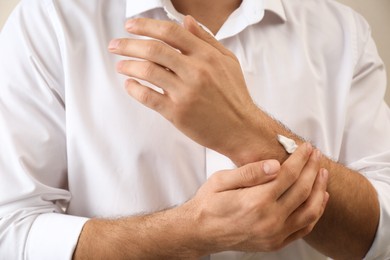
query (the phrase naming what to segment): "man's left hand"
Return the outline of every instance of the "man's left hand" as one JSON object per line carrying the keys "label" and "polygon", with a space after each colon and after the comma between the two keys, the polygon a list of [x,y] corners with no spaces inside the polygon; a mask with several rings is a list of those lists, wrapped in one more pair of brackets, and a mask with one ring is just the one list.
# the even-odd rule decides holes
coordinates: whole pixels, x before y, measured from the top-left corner
{"label": "man's left hand", "polygon": [[[259,110],[253,102],[248,92],[238,59],[212,36],[202,29],[192,17],[186,16],[184,23],[184,27],[172,22],[141,18],[129,20],[126,24],[127,31],[132,34],[147,37],[152,39],[117,39],[110,42],[109,50],[113,53],[132,58],[119,62],[117,68],[118,72],[130,77],[126,83],[127,92],[142,104],[158,112],[175,125],[179,130],[198,143],[229,156],[250,143],[255,137],[248,133],[252,132],[258,136],[258,131],[248,131],[256,120]],[[137,79],[146,81],[162,89],[162,94],[140,83]]]}

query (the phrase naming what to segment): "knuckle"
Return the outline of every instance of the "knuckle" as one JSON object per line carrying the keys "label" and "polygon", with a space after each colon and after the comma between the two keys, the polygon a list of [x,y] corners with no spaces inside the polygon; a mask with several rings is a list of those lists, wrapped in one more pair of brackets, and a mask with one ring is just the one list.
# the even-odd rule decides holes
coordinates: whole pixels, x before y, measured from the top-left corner
{"label": "knuckle", "polygon": [[257,213],[263,209],[262,204],[260,200],[257,200],[253,198],[252,199],[244,201],[244,206],[245,212]]}
{"label": "knuckle", "polygon": [[150,96],[148,92],[143,90],[139,90],[137,94],[138,94],[137,97],[137,98],[140,102],[144,104],[148,104],[150,99]]}
{"label": "knuckle", "polygon": [[299,175],[298,171],[297,170],[296,171],[294,167],[290,166],[286,165],[288,166],[285,166],[283,170],[284,174],[288,180],[289,181],[292,183],[293,183],[298,179]]}
{"label": "knuckle", "polygon": [[233,170],[221,170],[216,172],[209,177],[207,182],[210,182],[214,187],[225,188],[226,188],[227,185],[236,184],[237,180],[236,177],[232,178],[232,175],[236,176],[236,172]]}
{"label": "knuckle", "polygon": [[269,192],[265,193],[263,196],[264,199],[269,200],[274,200],[274,199],[279,197],[279,192],[278,190],[273,188],[274,189],[270,189]]}
{"label": "knuckle", "polygon": [[240,172],[240,175],[245,184],[253,184],[257,183],[258,179],[258,175],[254,168],[250,166],[246,166],[248,167],[243,167]]}
{"label": "knuckle", "polygon": [[144,66],[142,73],[141,73],[143,77],[147,79],[154,75],[155,71],[155,65],[151,62],[146,62],[145,61]]}
{"label": "knuckle", "polygon": [[209,33],[205,31],[203,32],[205,32],[204,37],[205,38],[207,42],[212,42],[216,41],[215,37],[213,36]]}
{"label": "knuckle", "polygon": [[306,149],[298,149],[297,152],[301,160],[302,159],[306,159],[308,158],[308,154]]}
{"label": "knuckle", "polygon": [[197,79],[198,80],[204,80],[208,75],[208,71],[206,67],[204,66],[198,65],[195,67],[194,74],[194,75]]}
{"label": "knuckle", "polygon": [[310,154],[308,151],[307,145],[300,145],[297,150],[293,153],[291,157],[295,159],[289,160],[289,162],[288,163],[292,165],[297,165],[307,164],[305,163],[309,160]]}
{"label": "knuckle", "polygon": [[212,188],[218,189],[219,187],[223,187],[225,182],[223,176],[224,178],[224,174],[221,172],[217,172],[211,176],[209,180],[210,180],[210,185],[211,183]]}
{"label": "knuckle", "polygon": [[156,99],[154,99],[150,89],[144,88],[142,89],[138,89],[135,94],[135,98],[141,103],[153,109],[158,109],[159,107],[159,105]]}
{"label": "knuckle", "polygon": [[312,190],[312,187],[310,185],[306,184],[303,185],[302,184],[298,192],[298,198],[302,201],[304,201],[309,197]]}
{"label": "knuckle", "polygon": [[214,50],[212,50],[207,52],[207,51],[203,54],[204,56],[204,63],[207,65],[203,66],[205,68],[209,75],[211,70],[212,71],[215,68],[219,68],[224,69],[231,64],[229,64],[230,61],[226,59],[225,55],[221,54]]}
{"label": "knuckle", "polygon": [[178,31],[179,27],[179,26],[174,23],[170,22],[165,22],[167,23],[162,24],[159,31],[160,36],[166,36],[173,35]]}
{"label": "knuckle", "polygon": [[[210,74],[210,70],[208,66],[204,66],[204,64],[200,65],[200,64],[195,67],[195,68],[192,75],[194,82],[198,82],[198,86],[200,87],[209,85],[212,81],[212,75]],[[199,91],[198,89],[197,91]]]}
{"label": "knuckle", "polygon": [[218,63],[222,60],[221,59],[220,55],[213,50],[205,49],[202,53],[202,59],[204,59],[207,63],[212,64]]}
{"label": "knuckle", "polygon": [[160,43],[153,40],[151,40],[146,43],[145,50],[147,58],[156,57],[154,56],[161,54],[163,50],[163,45]]}
{"label": "knuckle", "polygon": [[304,222],[308,225],[309,225],[316,222],[318,219],[320,215],[320,213],[319,211],[315,209],[309,208],[306,213]]}

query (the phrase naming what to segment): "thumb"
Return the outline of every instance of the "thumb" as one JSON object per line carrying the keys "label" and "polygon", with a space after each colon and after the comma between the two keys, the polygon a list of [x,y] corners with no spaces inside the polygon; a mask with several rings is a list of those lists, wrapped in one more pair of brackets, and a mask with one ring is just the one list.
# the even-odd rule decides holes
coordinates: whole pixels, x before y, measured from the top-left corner
{"label": "thumb", "polygon": [[235,55],[223,46],[220,42],[215,39],[215,37],[201,27],[192,16],[188,15],[184,17],[184,28],[191,33],[200,39],[212,46],[218,50],[223,54],[235,58]]}
{"label": "thumb", "polygon": [[227,171],[221,171],[214,174],[210,179],[210,181],[216,180],[216,185],[214,190],[217,192],[251,187],[259,185],[264,184],[276,178],[277,173],[280,169],[280,163],[276,160],[267,160],[259,162],[251,163],[236,169]]}

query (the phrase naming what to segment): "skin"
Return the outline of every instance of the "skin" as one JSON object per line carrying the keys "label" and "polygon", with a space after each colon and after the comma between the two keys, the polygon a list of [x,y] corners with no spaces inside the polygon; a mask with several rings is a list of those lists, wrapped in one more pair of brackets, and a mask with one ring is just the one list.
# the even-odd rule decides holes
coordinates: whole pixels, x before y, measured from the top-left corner
{"label": "skin", "polygon": [[[215,150],[229,157],[239,166],[269,158],[273,158],[282,163],[289,161],[288,156],[276,140],[276,135],[281,134],[292,138],[299,144],[303,143],[302,138],[291,132],[256,106],[248,93],[239,63],[235,56],[199,27],[192,17],[187,17],[183,27],[173,23],[142,18],[128,21],[126,27],[129,33],[146,36],[159,40],[162,42],[127,39],[118,39],[110,43],[110,51],[123,56],[140,58],[145,61],[124,60],[118,64],[118,72],[130,77],[126,84],[128,94],[144,105],[158,112],[189,137],[200,144]],[[321,252],[335,259],[362,259],[368,251],[374,239],[379,220],[379,205],[375,189],[362,175],[322,156],[319,164],[330,171],[328,190],[331,199],[324,214],[312,232],[304,238],[308,243]],[[134,78],[146,80],[164,90],[164,94],[160,94],[138,83]],[[310,190],[310,185],[305,184],[301,189]],[[260,252],[266,248],[258,248]]]}
{"label": "skin", "polygon": [[[274,251],[299,238],[303,238],[317,249],[335,258],[342,259],[360,259],[371,245],[378,222],[379,210],[374,188],[361,175],[327,159],[300,138],[256,107],[248,94],[239,64],[234,55],[201,30],[191,18],[186,17],[184,29],[171,23],[141,19],[129,21],[126,26],[130,33],[148,36],[166,43],[136,41],[128,39],[115,40],[110,45],[110,51],[120,55],[143,58],[143,62],[125,61],[118,64],[118,71],[132,78],[144,79],[164,89],[163,96],[143,86],[133,79],[127,80],[126,87],[129,94],[141,103],[155,110],[172,122],[175,126],[197,142],[228,156],[239,166],[245,165],[235,170],[217,172],[201,187],[195,197],[184,204],[175,208],[147,215],[114,220],[92,219],[84,225],[73,259],[174,259],[193,258],[225,250],[262,251]],[[219,0],[212,1],[196,0],[171,1],[180,12],[191,14],[215,34],[228,16],[242,2]],[[288,156],[275,139],[277,133],[293,138],[301,145],[292,156]],[[329,172],[322,167],[330,170],[328,190],[332,197],[323,216],[329,195],[326,191]],[[257,162],[266,158],[278,159]],[[216,9],[220,15],[215,18]],[[360,212],[356,216],[350,212]],[[179,53],[171,48],[180,49]]]}
{"label": "skin", "polygon": [[320,167],[319,162],[322,154],[308,143],[300,146],[296,152],[281,165],[275,160],[269,160],[248,164],[235,170],[228,170],[215,173],[199,190],[193,199],[178,207],[160,212],[137,217],[131,217],[114,220],[92,219],[85,224],[74,254],[74,259],[194,259],[213,253],[228,250],[257,251],[271,251],[279,249],[294,240],[305,236],[311,231],[323,213],[329,196],[326,191],[328,172]]}
{"label": "skin", "polygon": [[[231,13],[239,7],[242,1],[240,0],[223,0],[225,1],[218,0],[214,1],[198,0],[195,1],[191,0],[172,0],[172,3],[177,11],[183,14],[189,14],[196,18],[198,22],[207,26],[208,29],[215,35],[222,26],[225,21]],[[210,19],[211,16],[214,19]]]}

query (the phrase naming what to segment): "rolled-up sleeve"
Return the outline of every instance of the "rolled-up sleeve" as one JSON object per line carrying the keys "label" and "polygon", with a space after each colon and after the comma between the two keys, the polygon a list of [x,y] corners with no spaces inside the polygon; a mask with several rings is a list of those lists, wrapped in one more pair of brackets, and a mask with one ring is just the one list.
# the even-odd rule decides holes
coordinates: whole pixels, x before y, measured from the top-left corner
{"label": "rolled-up sleeve", "polygon": [[370,29],[367,23],[359,15],[355,14],[356,30],[356,43],[353,47],[356,52],[356,64],[351,87],[348,99],[348,104],[345,122],[345,132],[343,138],[343,147],[341,153],[341,160],[351,168],[358,171],[366,177],[372,184],[376,190],[380,207],[380,221],[374,242],[365,259],[390,259],[390,233],[389,229],[390,225],[390,111],[388,106],[384,101],[384,96],[386,88],[386,73],[384,65],[378,54],[375,44],[371,37]]}
{"label": "rolled-up sleeve", "polygon": [[24,1],[16,8],[0,34],[0,242],[0,259],[71,259],[75,247],[83,225],[87,219],[64,214],[72,195],[68,192],[65,110],[65,93],[63,85],[61,58],[61,48],[59,42],[60,33],[53,25],[50,15],[50,1]]}
{"label": "rolled-up sleeve", "polygon": [[374,181],[372,182],[378,193],[378,196],[381,207],[380,217],[380,221],[377,232],[375,240],[370,250],[364,259],[388,259],[390,256],[390,247],[389,243],[390,239],[389,231],[390,219],[390,184],[389,180],[386,182],[382,181]]}
{"label": "rolled-up sleeve", "polygon": [[380,207],[380,220],[374,242],[370,250],[365,257],[366,260],[373,259],[386,259],[390,258],[390,234],[389,230],[390,220],[390,167],[387,162],[390,162],[390,152],[386,152],[378,155],[365,158],[362,160],[351,164],[350,167],[359,171],[368,178],[376,190]]}

